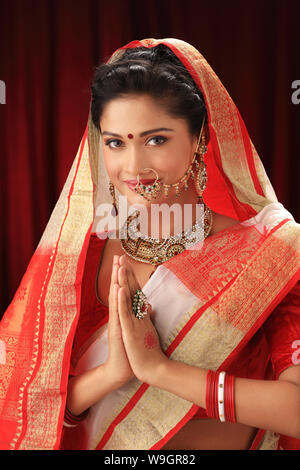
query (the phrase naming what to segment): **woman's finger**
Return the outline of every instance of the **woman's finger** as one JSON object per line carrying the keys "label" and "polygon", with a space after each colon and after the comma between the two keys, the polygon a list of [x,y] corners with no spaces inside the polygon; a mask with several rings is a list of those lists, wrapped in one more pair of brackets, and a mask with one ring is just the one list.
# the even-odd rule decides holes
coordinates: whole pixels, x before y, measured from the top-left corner
{"label": "woman's finger", "polygon": [[127,307],[128,311],[131,312],[132,310],[132,305],[131,294],[128,282],[127,271],[126,267],[124,266],[120,266],[118,273],[118,280],[120,287],[124,289],[124,294],[126,299]]}
{"label": "woman's finger", "polygon": [[136,289],[140,289],[140,286],[136,278],[131,265],[127,260],[125,256],[124,255],[120,257],[120,265],[126,267],[127,277],[130,294],[133,295],[136,291]]}
{"label": "woman's finger", "polygon": [[121,326],[123,331],[128,331],[128,328],[131,332],[132,330],[132,323],[133,317],[130,310],[128,308],[128,304],[126,291],[124,287],[120,287],[118,291],[118,311],[120,319]]}
{"label": "woman's finger", "polygon": [[118,282],[118,274],[119,266],[117,262],[113,264],[112,269],[110,289],[109,298],[109,324],[114,326],[118,328],[120,325],[119,317],[118,312],[118,291],[119,287]]}
{"label": "woman's finger", "polygon": [[[124,255],[119,258],[121,268],[122,266],[126,267],[127,280],[129,291],[130,301],[130,305],[129,307],[132,312],[132,298],[136,292],[137,289],[141,290],[140,284],[138,283],[131,265],[126,258],[125,255]],[[153,313],[153,312],[151,304],[149,304],[148,310],[148,314],[150,317]]]}
{"label": "woman's finger", "polygon": [[112,294],[114,284],[118,283],[118,271],[119,263],[118,256],[114,256],[113,260],[111,276],[110,285],[109,299]]}
{"label": "woman's finger", "polygon": [[114,269],[116,266],[118,269],[119,265],[119,258],[116,254],[113,258],[113,263],[112,270],[111,281],[112,285],[113,283],[117,283],[118,281],[117,269]]}

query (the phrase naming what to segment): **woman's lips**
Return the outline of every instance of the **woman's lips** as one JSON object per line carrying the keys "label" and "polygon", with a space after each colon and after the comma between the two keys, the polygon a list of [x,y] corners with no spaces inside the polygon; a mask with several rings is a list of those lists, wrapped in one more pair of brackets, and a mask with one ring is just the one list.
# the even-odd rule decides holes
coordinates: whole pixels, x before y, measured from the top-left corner
{"label": "woman's lips", "polygon": [[[140,183],[145,184],[149,184],[154,182],[156,180],[154,179],[140,179]],[[135,184],[135,185],[139,182],[136,180],[125,180],[126,183],[131,184]]]}
{"label": "woman's lips", "polygon": [[[136,180],[126,180],[125,182],[128,186],[130,189],[134,190],[134,189],[138,183],[138,181]],[[140,179],[140,183],[145,185],[152,184],[155,182],[155,179]]]}

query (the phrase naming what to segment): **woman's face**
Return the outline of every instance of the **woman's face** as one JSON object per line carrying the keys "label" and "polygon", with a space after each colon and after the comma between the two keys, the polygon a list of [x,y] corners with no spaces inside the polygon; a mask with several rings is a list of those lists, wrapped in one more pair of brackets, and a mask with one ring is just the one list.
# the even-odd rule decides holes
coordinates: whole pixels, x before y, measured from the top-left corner
{"label": "woman's face", "polygon": [[[142,178],[155,180],[156,176],[152,171],[145,170],[145,168],[153,168],[157,172],[159,180],[164,184],[176,183],[181,179],[191,163],[197,144],[197,137],[190,135],[187,122],[183,119],[171,117],[156,100],[147,95],[128,95],[111,101],[105,107],[100,120],[104,161],[110,180],[122,195],[126,196],[129,204],[142,204],[146,206],[152,205],[133,190],[134,184],[130,186],[125,181],[130,180],[137,180],[137,174]],[[157,204],[166,203],[173,203],[175,194],[174,189],[169,191],[169,197],[165,198],[163,190],[153,202]]]}

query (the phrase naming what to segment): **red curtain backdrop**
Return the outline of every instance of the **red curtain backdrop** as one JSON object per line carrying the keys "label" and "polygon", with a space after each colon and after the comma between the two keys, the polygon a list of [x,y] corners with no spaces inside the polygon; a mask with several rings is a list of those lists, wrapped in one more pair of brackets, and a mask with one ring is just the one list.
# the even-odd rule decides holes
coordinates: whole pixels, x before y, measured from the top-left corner
{"label": "red curtain backdrop", "polygon": [[300,177],[299,139],[300,105],[292,102],[292,82],[300,80],[299,61],[299,0],[204,1],[200,0],[110,0],[3,0],[0,4],[0,78],[6,85],[6,104],[0,104],[0,243],[1,257],[0,280],[0,317],[9,304],[41,236],[57,200],[74,158],[87,121],[90,96],[90,85],[95,66],[111,55],[115,49],[135,39],[177,37],[194,45],[210,63],[231,95],[240,111],[280,201],[300,222],[300,198],[298,188]]}

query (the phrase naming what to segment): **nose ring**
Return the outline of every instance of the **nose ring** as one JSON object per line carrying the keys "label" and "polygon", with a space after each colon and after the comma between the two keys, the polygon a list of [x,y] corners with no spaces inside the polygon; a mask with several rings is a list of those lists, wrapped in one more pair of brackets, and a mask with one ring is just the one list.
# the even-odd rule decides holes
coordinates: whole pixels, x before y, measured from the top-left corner
{"label": "nose ring", "polygon": [[139,174],[137,176],[137,180],[138,182],[134,189],[135,191],[147,200],[150,201],[157,198],[161,189],[161,185],[159,181],[157,180],[159,179],[158,174],[154,169],[148,168],[144,168],[144,171],[147,170],[153,171],[156,175],[156,179],[154,183],[150,185],[141,184]]}

